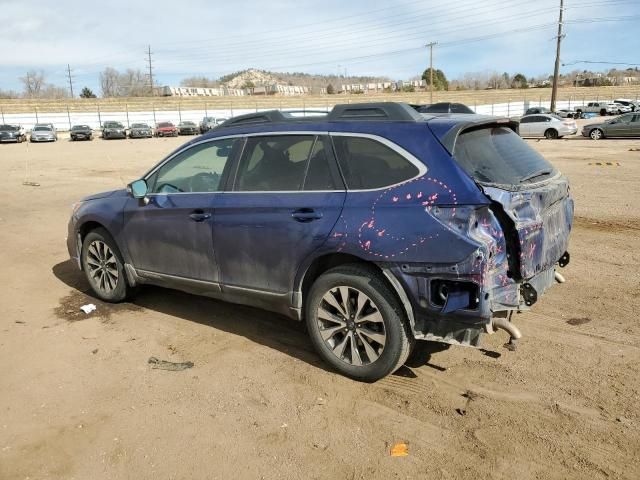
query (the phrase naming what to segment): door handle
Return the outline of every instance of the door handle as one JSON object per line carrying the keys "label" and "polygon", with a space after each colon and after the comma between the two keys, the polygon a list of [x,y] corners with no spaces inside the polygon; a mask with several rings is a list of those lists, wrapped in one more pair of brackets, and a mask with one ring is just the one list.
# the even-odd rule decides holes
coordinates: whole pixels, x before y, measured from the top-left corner
{"label": "door handle", "polygon": [[297,221],[303,223],[307,223],[316,220],[320,219],[323,217],[322,213],[316,211],[310,208],[301,208],[303,209],[295,210],[292,214],[292,218]]}
{"label": "door handle", "polygon": [[210,218],[212,213],[208,213],[201,210],[196,210],[189,215],[189,216],[193,221],[197,222],[201,222],[206,220]]}

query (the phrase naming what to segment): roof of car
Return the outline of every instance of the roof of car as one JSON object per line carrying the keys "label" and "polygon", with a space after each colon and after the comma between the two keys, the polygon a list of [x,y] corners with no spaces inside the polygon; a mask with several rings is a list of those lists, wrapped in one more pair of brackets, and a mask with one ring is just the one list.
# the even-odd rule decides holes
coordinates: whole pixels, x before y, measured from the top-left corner
{"label": "roof of car", "polygon": [[340,130],[348,129],[352,126],[361,133],[367,124],[423,124],[428,126],[438,138],[445,148],[451,152],[459,133],[467,129],[492,124],[501,124],[515,130],[518,123],[509,119],[475,114],[419,114],[410,104],[393,102],[379,102],[377,103],[341,104],[335,106],[330,112],[301,117],[294,114],[298,112],[284,112],[277,110],[266,111],[233,117],[204,136],[209,138],[246,133],[259,133],[263,131],[330,131],[341,125]]}

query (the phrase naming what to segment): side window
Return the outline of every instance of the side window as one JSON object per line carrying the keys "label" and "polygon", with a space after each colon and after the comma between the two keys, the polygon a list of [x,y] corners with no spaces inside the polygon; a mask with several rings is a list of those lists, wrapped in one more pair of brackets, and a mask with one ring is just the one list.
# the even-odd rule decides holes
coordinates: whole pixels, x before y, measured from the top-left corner
{"label": "side window", "polygon": [[341,182],[339,178],[339,174],[334,166],[333,156],[330,142],[327,137],[319,137],[315,143],[309,162],[304,186],[304,190],[308,191],[313,190],[322,190],[324,191],[342,189]]}
{"label": "side window", "polygon": [[312,135],[280,135],[278,136],[252,137],[248,138],[238,170],[234,188],[235,191],[296,191],[302,188],[307,168],[307,163],[316,137]]}
{"label": "side window", "polygon": [[524,123],[531,123],[533,118],[534,117],[529,116],[525,116],[527,117],[522,118],[520,122],[521,124]]}
{"label": "side window", "polygon": [[418,175],[419,169],[396,151],[374,139],[359,137],[334,135],[332,138],[338,158],[339,164],[349,189],[373,189],[393,185],[410,179]]}
{"label": "side window", "polygon": [[150,193],[173,193],[186,192],[197,193],[216,192],[222,189],[221,180],[233,148],[238,139],[224,139],[196,145],[179,154],[157,170],[148,181]]}

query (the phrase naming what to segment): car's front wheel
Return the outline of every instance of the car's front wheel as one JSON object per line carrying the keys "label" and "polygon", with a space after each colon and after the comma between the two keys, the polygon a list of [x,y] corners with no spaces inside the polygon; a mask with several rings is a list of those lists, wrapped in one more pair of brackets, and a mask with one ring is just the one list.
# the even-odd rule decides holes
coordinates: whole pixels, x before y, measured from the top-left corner
{"label": "car's front wheel", "polygon": [[413,341],[404,313],[393,293],[380,273],[369,267],[354,264],[331,269],[317,279],[307,295],[305,313],[308,330],[315,348],[323,359],[341,373],[356,380],[371,382],[378,380],[392,373],[404,364],[410,353]]}
{"label": "car's front wheel", "polygon": [[82,264],[87,279],[96,296],[102,300],[115,303],[125,300],[132,291],[127,281],[122,257],[113,238],[106,230],[99,228],[90,232],[85,238],[82,245]]}
{"label": "car's front wheel", "polygon": [[604,136],[602,130],[598,129],[593,129],[590,133],[589,135],[591,139],[595,140],[599,140],[603,138]]}

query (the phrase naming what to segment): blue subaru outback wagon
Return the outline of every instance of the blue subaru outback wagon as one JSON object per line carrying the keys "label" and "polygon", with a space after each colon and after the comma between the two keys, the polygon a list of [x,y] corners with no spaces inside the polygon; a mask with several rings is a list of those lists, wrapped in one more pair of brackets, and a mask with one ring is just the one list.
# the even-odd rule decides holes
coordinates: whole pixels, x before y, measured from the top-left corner
{"label": "blue subaru outback wagon", "polygon": [[115,303],[129,298],[139,284],[153,284],[274,311],[305,322],[316,351],[339,372],[358,380],[373,381],[397,370],[406,360],[416,339],[478,347],[482,333],[506,330],[513,344],[521,333],[511,321],[511,313],[529,309],[554,282],[556,268],[569,262],[567,248],[574,210],[567,179],[514,133],[516,125],[505,119],[475,115],[424,115],[401,103],[371,103],[336,106],[326,115],[300,118],[290,113],[272,111],[234,117],[215,130],[178,148],[128,188],[89,196],[76,204],[69,224],[68,249],[99,298]]}

